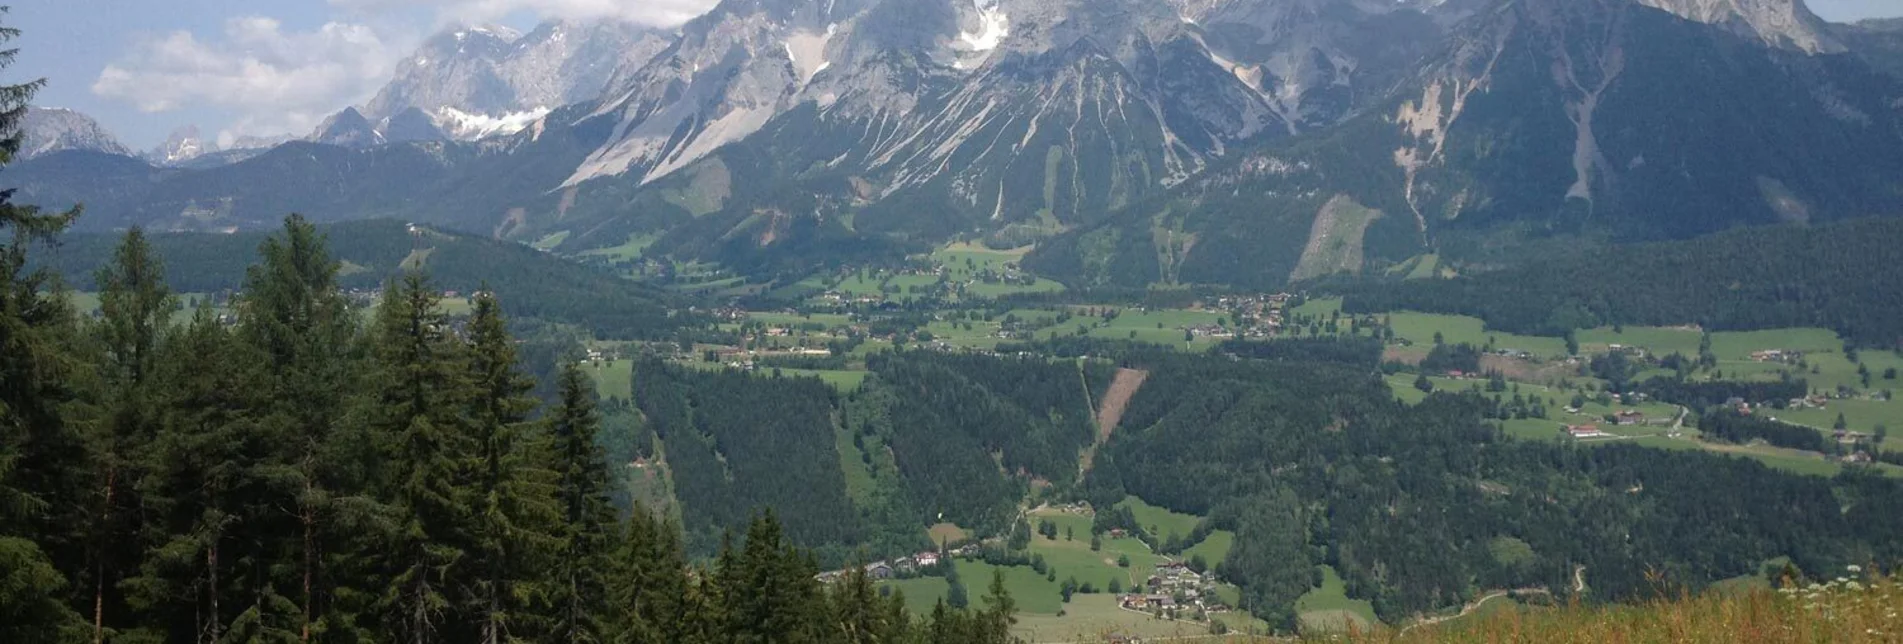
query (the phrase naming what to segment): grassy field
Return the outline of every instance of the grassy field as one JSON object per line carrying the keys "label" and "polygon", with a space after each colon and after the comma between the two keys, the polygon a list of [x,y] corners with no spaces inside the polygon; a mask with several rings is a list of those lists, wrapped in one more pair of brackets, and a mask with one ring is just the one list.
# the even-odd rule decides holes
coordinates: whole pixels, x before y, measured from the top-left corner
{"label": "grassy field", "polygon": [[630,261],[639,258],[645,249],[659,239],[659,235],[632,235],[623,245],[596,249],[580,252],[579,256],[585,258],[596,258],[612,262]]}
{"label": "grassy field", "polygon": [[928,539],[935,544],[945,544],[960,541],[970,537],[969,532],[953,523],[939,523],[928,528],[927,533]]}
{"label": "grassy field", "polygon": [[1299,598],[1295,606],[1304,630],[1342,631],[1352,625],[1356,628],[1365,628],[1378,623],[1370,602],[1351,599],[1346,596],[1344,583],[1332,567],[1321,566],[1322,585]]}
{"label": "grassy field", "polygon": [[[996,572],[1003,573],[1006,588],[1022,613],[1053,615],[1064,608],[1058,582],[1048,581],[1045,576],[1025,566],[999,567],[977,561],[967,561],[960,559],[955,564],[959,576],[967,591],[967,598],[972,606],[979,606]],[[904,591],[907,606],[920,615],[929,614],[935,604],[946,597],[949,585],[942,579],[916,579],[881,582],[879,586],[891,586]]]}
{"label": "grassy field", "polygon": [[947,268],[956,277],[968,277],[982,271],[1002,272],[1009,266],[1014,266],[1031,251],[1031,247],[1005,250],[996,250],[972,243],[953,243],[933,253],[930,258],[938,264]]}
{"label": "grassy field", "polygon": [[625,399],[632,395],[632,378],[633,360],[624,360],[583,362],[582,369],[594,379],[598,395],[604,399],[612,397]]}
{"label": "grassy field", "polygon": [[[957,321],[939,321],[931,323],[924,329],[932,334],[935,340],[959,347],[987,349],[994,349],[1001,341],[996,335],[1001,326],[996,322],[959,320]],[[970,330],[965,329],[966,325],[970,325]]]}
{"label": "grassy field", "polygon": [[[1122,588],[1129,589],[1144,581],[1157,566],[1165,560],[1136,539],[1103,539],[1101,551],[1091,551],[1091,518],[1083,515],[1051,511],[1043,511],[1030,514],[1033,527],[1047,519],[1057,526],[1058,538],[1053,540],[1034,534],[1030,551],[1043,557],[1056,570],[1058,582],[1073,577],[1080,583],[1089,583],[1107,593],[1112,580],[1117,580]],[[1127,569],[1118,565],[1119,557],[1127,557],[1131,564]]]}
{"label": "grassy field", "polygon": [[882,592],[888,588],[893,592],[902,593],[904,602],[909,611],[918,616],[930,615],[937,603],[947,596],[949,590],[948,583],[943,577],[923,577],[914,579],[885,581],[878,584]]}
{"label": "grassy field", "polygon": [[[1767,413],[1783,421],[1812,427],[1824,431],[1832,430],[1839,413],[1843,416],[1848,429],[1868,433],[1873,432],[1878,425],[1884,425],[1894,432],[1903,432],[1903,405],[1895,401],[1855,400],[1832,400],[1824,409],[1800,409],[1774,410]],[[1891,438],[1903,443],[1903,433],[1898,433]]]}
{"label": "grassy field", "polygon": [[797,327],[813,324],[819,324],[831,329],[851,325],[851,321],[848,316],[841,314],[830,314],[818,313],[805,315],[786,312],[751,312],[747,314],[747,319],[772,327]]}
{"label": "grassy field", "polygon": [[1109,634],[1151,639],[1167,639],[1171,641],[1221,641],[1217,638],[1207,637],[1209,626],[1200,623],[1159,619],[1148,614],[1121,609],[1113,595],[1077,595],[1064,608],[1065,616],[1030,614],[1021,614],[1012,633],[1028,642],[1039,643],[1072,642],[1103,642]]}
{"label": "grassy field", "polygon": [[1010,312],[1021,320],[1038,327],[1037,338],[1046,339],[1075,335],[1080,327],[1086,330],[1088,337],[1109,340],[1131,340],[1181,348],[1191,351],[1203,351],[1219,343],[1219,338],[1198,337],[1186,344],[1184,340],[1186,327],[1214,325],[1226,318],[1226,313],[1216,311],[1172,310],[1145,311],[1123,310],[1114,320],[1106,321],[1100,317],[1084,315],[1086,310],[1105,307],[1073,307],[1070,311],[1073,318],[1059,325],[1056,321],[1059,311],[1043,310],[1018,310]]}
{"label": "grassy field", "polygon": [[1614,344],[1631,347],[1643,347],[1653,354],[1662,356],[1677,353],[1693,357],[1697,356],[1702,333],[1694,329],[1650,327],[1628,327],[1617,333],[1610,327],[1578,331],[1576,335],[1582,354],[1593,354],[1606,352]]}
{"label": "grassy field", "polygon": [[1216,530],[1201,542],[1187,549],[1182,553],[1182,557],[1186,560],[1199,556],[1209,565],[1213,567],[1222,561],[1233,547],[1235,538],[1235,533],[1222,530]]}
{"label": "grassy field", "polygon": [[547,235],[531,244],[533,248],[543,251],[549,251],[559,246],[571,236],[571,231],[563,230]]}
{"label": "grassy field", "polygon": [[1172,534],[1186,539],[1200,520],[1197,516],[1173,512],[1163,508],[1151,505],[1134,496],[1129,496],[1117,507],[1128,507],[1140,525],[1158,539],[1165,539]]}

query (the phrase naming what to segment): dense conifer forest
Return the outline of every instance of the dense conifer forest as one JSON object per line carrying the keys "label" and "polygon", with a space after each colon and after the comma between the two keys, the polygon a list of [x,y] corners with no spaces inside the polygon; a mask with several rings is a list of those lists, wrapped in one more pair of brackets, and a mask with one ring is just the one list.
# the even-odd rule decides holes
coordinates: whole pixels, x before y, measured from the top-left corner
{"label": "dense conifer forest", "polygon": [[1897,481],[1853,470],[1833,480],[1782,473],[1754,462],[1701,453],[1618,446],[1593,448],[1511,440],[1483,420],[1494,404],[1481,394],[1435,394],[1412,408],[1397,402],[1385,383],[1364,365],[1239,362],[1175,355],[1143,362],[1150,382],[1132,401],[1118,433],[1086,483],[1086,495],[1100,505],[1131,494],[1178,511],[1200,514],[1237,533],[1236,547],[1218,569],[1244,588],[1244,607],[1271,622],[1293,628],[1294,600],[1313,586],[1311,563],[1327,563],[1340,571],[1352,596],[1369,598],[1384,621],[1470,601],[1485,589],[1537,588],[1561,598],[1636,599],[1656,593],[1658,583],[1696,589],[1718,580],[1756,573],[1763,562],[1786,555],[1800,571],[1831,571],[1848,564],[1899,561],[1903,488]]}
{"label": "dense conifer forest", "polygon": [[1903,342],[1903,265],[1894,260],[1894,240],[1903,238],[1903,220],[1882,219],[1809,227],[1785,226],[1740,229],[1690,241],[1614,247],[1584,247],[1523,265],[1446,280],[1348,284],[1331,287],[1345,292],[1344,311],[1356,314],[1403,310],[1465,314],[1483,318],[1491,328],[1507,332],[1559,336],[1572,330],[1617,324],[1668,326],[1694,324],[1716,331],[1818,326],[1838,331],[1846,340],[1866,346],[1888,348]]}

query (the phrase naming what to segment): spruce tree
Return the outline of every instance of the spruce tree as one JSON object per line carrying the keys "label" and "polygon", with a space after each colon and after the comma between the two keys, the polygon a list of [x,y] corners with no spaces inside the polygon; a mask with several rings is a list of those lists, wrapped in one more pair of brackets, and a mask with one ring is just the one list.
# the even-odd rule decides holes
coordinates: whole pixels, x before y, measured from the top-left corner
{"label": "spruce tree", "polygon": [[[68,641],[85,637],[82,619],[63,602],[69,583],[56,561],[78,560],[58,555],[70,554],[70,509],[77,507],[83,446],[66,418],[66,408],[77,395],[69,383],[80,368],[68,351],[76,342],[74,316],[65,291],[48,271],[27,269],[31,248],[49,243],[79,215],[77,209],[57,214],[11,202],[12,190],[0,191],[0,642]],[[38,81],[0,86],[0,166],[10,162],[20,146],[19,123],[31,98],[44,82]],[[0,48],[20,36],[18,30],[0,24]],[[0,49],[0,70],[12,65],[17,49]],[[54,546],[50,554],[41,544]]]}
{"label": "spruce tree", "polygon": [[687,566],[676,526],[669,522],[655,520],[646,509],[637,505],[627,523],[627,529],[615,556],[609,588],[609,614],[612,619],[613,641],[619,644],[658,644],[701,641],[701,610],[687,576]]}
{"label": "spruce tree", "polygon": [[839,580],[829,594],[831,613],[826,621],[830,631],[827,641],[855,644],[877,644],[906,641],[910,632],[910,621],[904,610],[902,597],[895,597],[893,601],[882,600],[875,590],[872,582],[862,566],[855,566],[847,570],[843,579]]}
{"label": "spruce tree", "polygon": [[373,352],[376,369],[376,396],[369,422],[386,447],[392,475],[385,500],[396,510],[398,526],[383,554],[387,577],[378,603],[381,632],[393,640],[414,643],[471,641],[476,635],[473,623],[458,618],[456,582],[468,580],[467,557],[474,527],[468,481],[471,476],[472,431],[466,410],[476,393],[468,376],[469,350],[450,336],[450,325],[425,277],[412,273],[386,286],[377,314]]}
{"label": "spruce tree", "polygon": [[278,554],[250,562],[250,574],[272,579],[259,586],[240,622],[247,630],[272,631],[287,619],[297,622],[298,639],[306,641],[330,629],[347,629],[353,619],[336,599],[354,595],[342,573],[326,567],[363,548],[361,529],[347,522],[352,493],[363,484],[352,470],[364,461],[361,450],[351,451],[354,442],[340,439],[346,400],[354,393],[353,352],[357,324],[335,280],[339,265],[328,253],[326,239],[301,215],[287,217],[283,232],[260,245],[261,262],[248,270],[242,297],[237,301],[238,337],[259,354],[270,377],[262,384],[268,403],[260,430],[277,450],[268,461],[278,474],[267,480],[282,513],[247,528],[268,537]]}
{"label": "spruce tree", "polygon": [[615,542],[616,516],[607,491],[609,480],[604,454],[597,441],[600,423],[591,381],[578,365],[568,364],[559,375],[559,404],[550,422],[552,444],[551,467],[555,475],[556,497],[560,518],[558,552],[551,570],[552,632],[558,640],[568,642],[602,641],[609,632],[604,621],[607,580],[604,574]]}
{"label": "spruce tree", "polygon": [[88,568],[85,572],[92,594],[90,603],[95,639],[103,639],[110,620],[116,626],[130,626],[118,584],[137,564],[138,547],[128,547],[138,539],[143,502],[137,498],[147,467],[142,457],[156,436],[155,386],[159,346],[168,333],[176,301],[163,281],[163,267],[140,229],[135,227],[125,235],[110,264],[96,272],[95,281],[100,289],[100,319],[88,329],[97,349],[98,375],[102,382],[97,398],[101,416],[88,437],[93,475],[87,531]]}
{"label": "spruce tree", "polygon": [[540,583],[559,539],[552,472],[543,467],[542,451],[535,446],[530,416],[537,403],[530,395],[536,383],[518,372],[515,345],[493,296],[485,292],[477,296],[470,328],[474,350],[470,362],[476,393],[471,412],[474,464],[473,494],[475,516],[467,566],[473,576],[466,602],[479,621],[479,642],[493,644],[531,633],[535,614],[530,599],[548,592]]}
{"label": "spruce tree", "polygon": [[715,573],[721,615],[720,640],[741,643],[801,643],[826,641],[822,624],[824,615],[810,599],[819,595],[816,581],[817,566],[806,556],[784,542],[782,528],[770,511],[751,523],[740,551],[727,553],[718,561]]}
{"label": "spruce tree", "polygon": [[260,430],[259,410],[265,408],[264,392],[255,385],[268,379],[261,356],[234,338],[207,304],[200,307],[189,325],[162,345],[157,378],[165,384],[154,395],[159,430],[144,454],[145,475],[138,488],[147,518],[145,541],[150,543],[137,574],[124,582],[129,601],[139,615],[138,636],[159,641],[221,641],[238,621],[237,639],[252,641],[295,641],[300,623],[280,611],[272,622],[269,606],[285,603],[257,572],[277,555],[262,538],[242,538],[251,526],[268,525],[282,515],[270,481],[282,470],[271,463],[275,450]]}

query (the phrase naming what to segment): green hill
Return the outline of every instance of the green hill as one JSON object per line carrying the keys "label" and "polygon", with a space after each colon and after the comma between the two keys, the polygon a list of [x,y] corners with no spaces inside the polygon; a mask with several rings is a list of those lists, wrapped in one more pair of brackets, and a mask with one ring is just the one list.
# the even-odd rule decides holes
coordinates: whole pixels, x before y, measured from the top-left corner
{"label": "green hill", "polygon": [[[336,259],[342,263],[339,282],[346,289],[373,290],[408,268],[422,268],[438,289],[467,294],[486,287],[495,291],[512,318],[536,318],[580,325],[604,337],[643,338],[663,336],[691,321],[685,317],[671,317],[668,310],[680,304],[673,296],[518,244],[384,220],[368,220],[322,226]],[[169,286],[180,292],[211,293],[239,289],[247,268],[258,261],[257,248],[271,232],[243,232],[234,234],[158,233],[150,235],[151,243],[166,263]],[[68,284],[81,291],[93,290],[93,269],[107,263],[120,235],[79,233],[64,236],[58,249],[43,254],[45,265],[66,277]]]}

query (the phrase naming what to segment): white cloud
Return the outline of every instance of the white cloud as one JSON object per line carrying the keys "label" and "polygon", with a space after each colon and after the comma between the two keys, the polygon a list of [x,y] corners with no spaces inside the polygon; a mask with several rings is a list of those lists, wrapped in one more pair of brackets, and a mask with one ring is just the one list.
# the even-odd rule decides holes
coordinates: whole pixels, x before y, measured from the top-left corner
{"label": "white cloud", "polygon": [[544,19],[586,20],[612,18],[652,26],[674,26],[707,12],[718,0],[329,0],[331,5],[350,10],[373,12],[421,8],[434,10],[441,23],[479,23],[495,21],[519,12],[526,12]]}
{"label": "white cloud", "polygon": [[333,22],[307,32],[286,31],[276,19],[253,16],[227,20],[221,39],[205,40],[182,30],[135,44],[125,58],[104,68],[90,90],[101,98],[123,102],[149,113],[208,106],[231,110],[236,116],[220,137],[309,131],[328,114],[366,98],[387,79],[402,52],[376,30],[361,24]]}

